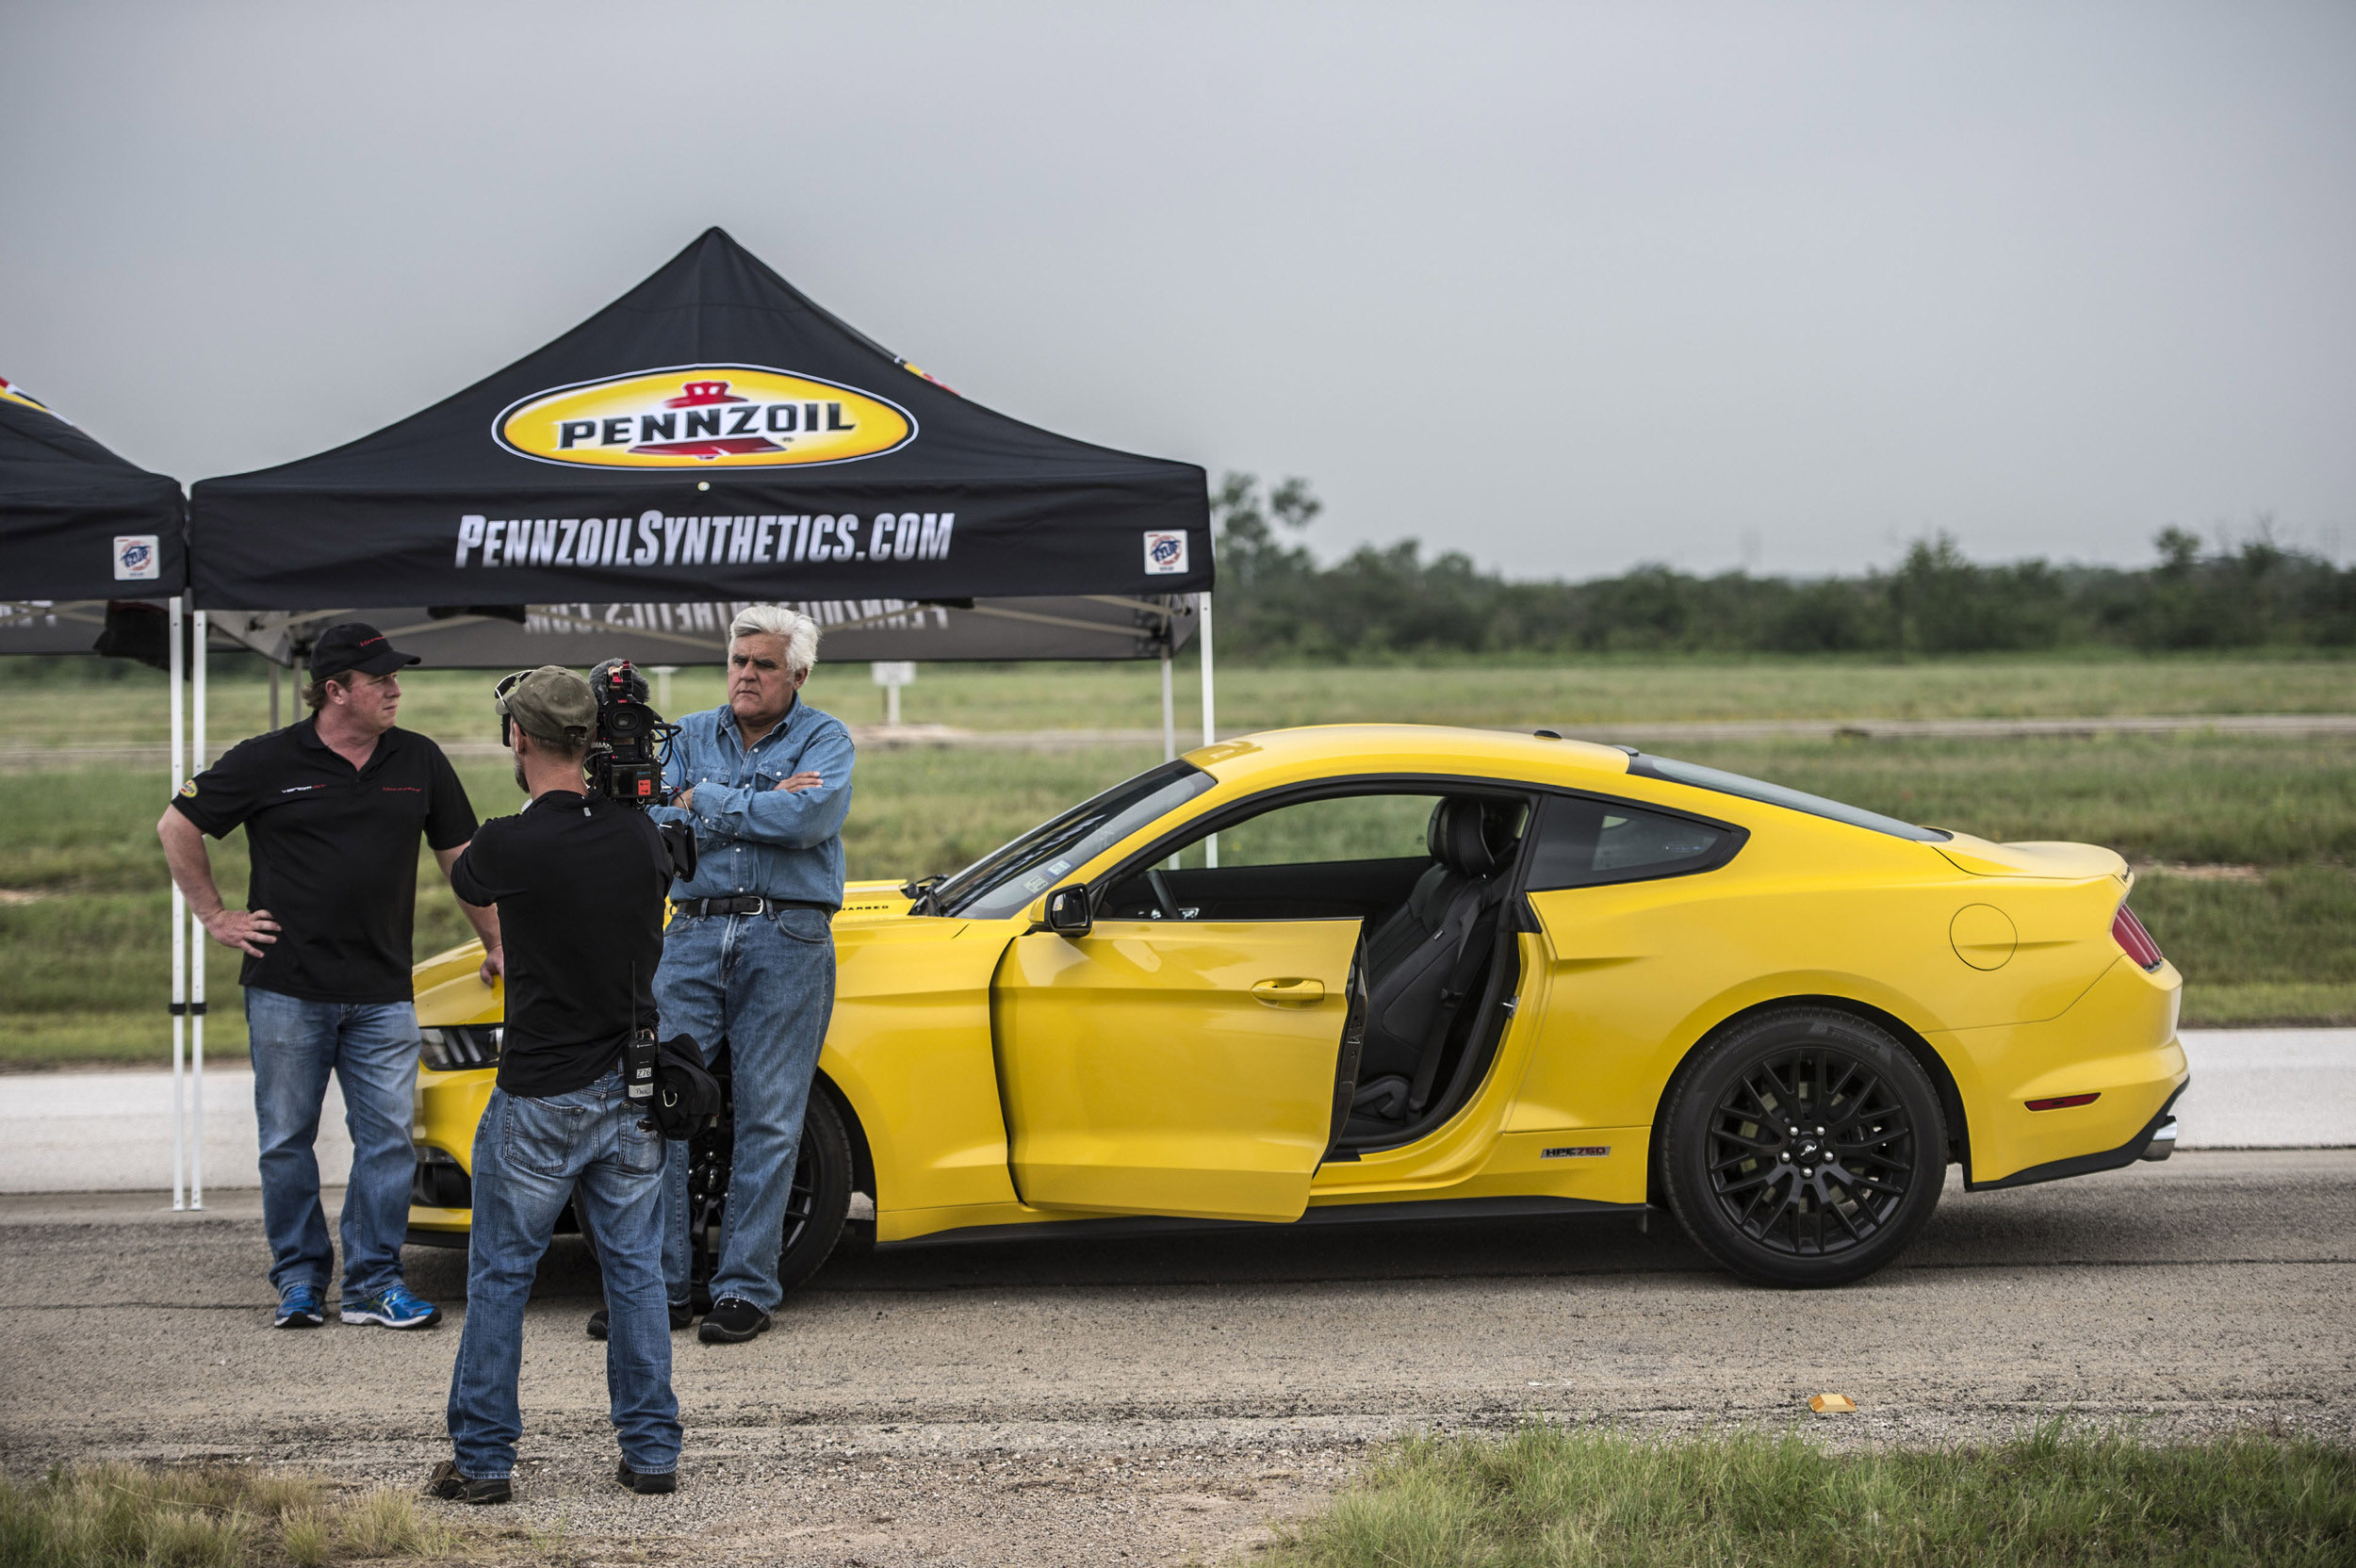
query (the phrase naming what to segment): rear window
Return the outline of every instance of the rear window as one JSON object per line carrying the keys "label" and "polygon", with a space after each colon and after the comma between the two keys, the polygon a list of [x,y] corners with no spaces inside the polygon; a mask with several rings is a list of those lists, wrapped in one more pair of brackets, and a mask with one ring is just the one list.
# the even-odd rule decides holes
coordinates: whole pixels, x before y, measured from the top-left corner
{"label": "rear window", "polygon": [[1556,796],[1546,800],[1525,886],[1531,892],[1687,874],[1723,866],[1741,846],[1742,830],[1608,800]]}
{"label": "rear window", "polygon": [[1629,773],[1668,780],[1784,808],[1911,841],[1926,842],[1945,841],[1954,836],[1943,830],[1924,827],[1799,791],[1700,765],[1639,753],[1630,757]]}

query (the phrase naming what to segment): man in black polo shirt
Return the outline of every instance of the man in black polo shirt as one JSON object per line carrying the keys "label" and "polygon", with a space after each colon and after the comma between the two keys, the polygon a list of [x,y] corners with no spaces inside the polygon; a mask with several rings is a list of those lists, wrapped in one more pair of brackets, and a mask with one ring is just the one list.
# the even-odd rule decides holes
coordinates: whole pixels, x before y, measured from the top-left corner
{"label": "man in black polo shirt", "polygon": [[590,684],[562,667],[542,666],[502,689],[499,712],[529,804],[520,815],[486,823],[451,871],[460,897],[498,906],[506,940],[506,1022],[497,1085],[480,1120],[474,1144],[466,1312],[447,1409],[454,1457],[435,1467],[428,1490],[439,1497],[474,1503],[506,1502],[521,1424],[517,1392],[524,1313],[539,1262],[568,1199],[597,1246],[611,1326],[607,1351],[610,1407],[623,1456],[617,1480],[634,1493],[673,1491],[681,1434],[670,1380],[670,1327],[663,1266],[664,1137],[646,1105],[629,1100],[620,1064],[636,1028],[656,1026],[652,981],[662,956],[663,906],[673,870],[660,831],[641,809],[582,791],[582,762],[598,713]]}
{"label": "man in black polo shirt", "polygon": [[[473,835],[477,823],[458,776],[433,740],[395,727],[400,668],[419,662],[362,623],[330,627],[313,647],[304,696],[313,717],[239,744],[183,786],[157,825],[172,874],[211,937],[247,955],[240,972],[254,1067],[265,1218],[280,1328],[315,1327],[324,1320],[324,1296],[334,1260],[323,1214],[314,1144],[330,1070],[341,1086],[354,1154],[340,1222],[343,1321],[403,1329],[432,1327],[440,1312],[407,1290],[401,1265],[413,1168],[412,1100],[419,1051],[410,971],[417,847],[421,833],[446,874]],[[225,907],[203,841],[245,826],[252,864],[246,909]],[[461,904],[486,946],[485,983],[500,965],[496,914]]]}

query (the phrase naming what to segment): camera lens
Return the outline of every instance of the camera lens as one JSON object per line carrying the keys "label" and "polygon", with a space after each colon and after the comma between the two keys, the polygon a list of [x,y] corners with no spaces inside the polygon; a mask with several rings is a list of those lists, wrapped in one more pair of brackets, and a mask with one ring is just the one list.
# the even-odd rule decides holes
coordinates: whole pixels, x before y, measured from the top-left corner
{"label": "camera lens", "polygon": [[601,729],[608,740],[637,740],[649,733],[651,724],[648,710],[634,704],[616,704],[607,709],[601,716]]}

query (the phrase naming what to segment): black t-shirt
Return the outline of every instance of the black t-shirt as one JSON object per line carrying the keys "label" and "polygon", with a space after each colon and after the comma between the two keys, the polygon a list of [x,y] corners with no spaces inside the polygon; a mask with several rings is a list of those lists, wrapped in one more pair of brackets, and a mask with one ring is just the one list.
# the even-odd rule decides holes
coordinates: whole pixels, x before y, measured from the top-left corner
{"label": "black t-shirt", "polygon": [[586,1087],[618,1061],[634,1023],[656,1024],[652,982],[663,950],[663,918],[671,868],[659,831],[642,811],[611,800],[554,790],[536,798],[520,815],[484,823],[452,870],[452,886],[469,903],[498,905],[504,952],[507,1018],[497,1082],[511,1094],[544,1097]]}
{"label": "black t-shirt", "polygon": [[172,804],[205,833],[219,838],[244,825],[252,856],[247,907],[268,910],[282,928],[262,958],[245,958],[239,984],[315,1001],[376,1004],[412,1000],[412,943],[419,835],[437,852],[465,844],[477,825],[465,791],[445,755],[430,738],[395,727],[383,733],[366,765],[358,770],[319,738],[313,720],[308,720],[241,743],[186,784]]}

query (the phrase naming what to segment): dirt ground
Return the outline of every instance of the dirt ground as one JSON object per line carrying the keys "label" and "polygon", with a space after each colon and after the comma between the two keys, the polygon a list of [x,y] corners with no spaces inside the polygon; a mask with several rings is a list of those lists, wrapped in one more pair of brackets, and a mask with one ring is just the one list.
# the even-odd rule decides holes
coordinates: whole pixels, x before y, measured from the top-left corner
{"label": "dirt ground", "polygon": [[[2356,1151],[2212,1152],[2020,1192],[1949,1196],[1902,1266],[1838,1293],[1765,1293],[1711,1271],[1661,1216],[1645,1235],[1625,1217],[1490,1221],[903,1250],[833,1266],[750,1347],[673,1342],[688,1446],[677,1497],[638,1500],[613,1488],[600,1348],[581,1333],[597,1279],[578,1242],[561,1242],[545,1267],[526,1331],[524,1459],[512,1509],[452,1512],[536,1560],[834,1565],[1155,1563],[1229,1558],[1319,1504],[1382,1438],[1406,1430],[1495,1429],[1532,1415],[1665,1430],[1805,1422],[1844,1443],[1998,1435],[2050,1413],[2138,1421],[2161,1436],[2257,1422],[2356,1437]],[[173,1216],[141,1194],[0,1198],[0,1466],[19,1475],[61,1459],[217,1457],[312,1469],[355,1484],[413,1484],[446,1448],[441,1411],[457,1330],[271,1331],[256,1195],[239,1192],[202,1216]],[[410,1283],[458,1315],[464,1254],[412,1250]],[[1809,1417],[1803,1402],[1821,1390],[1853,1395],[1857,1416]]]}

